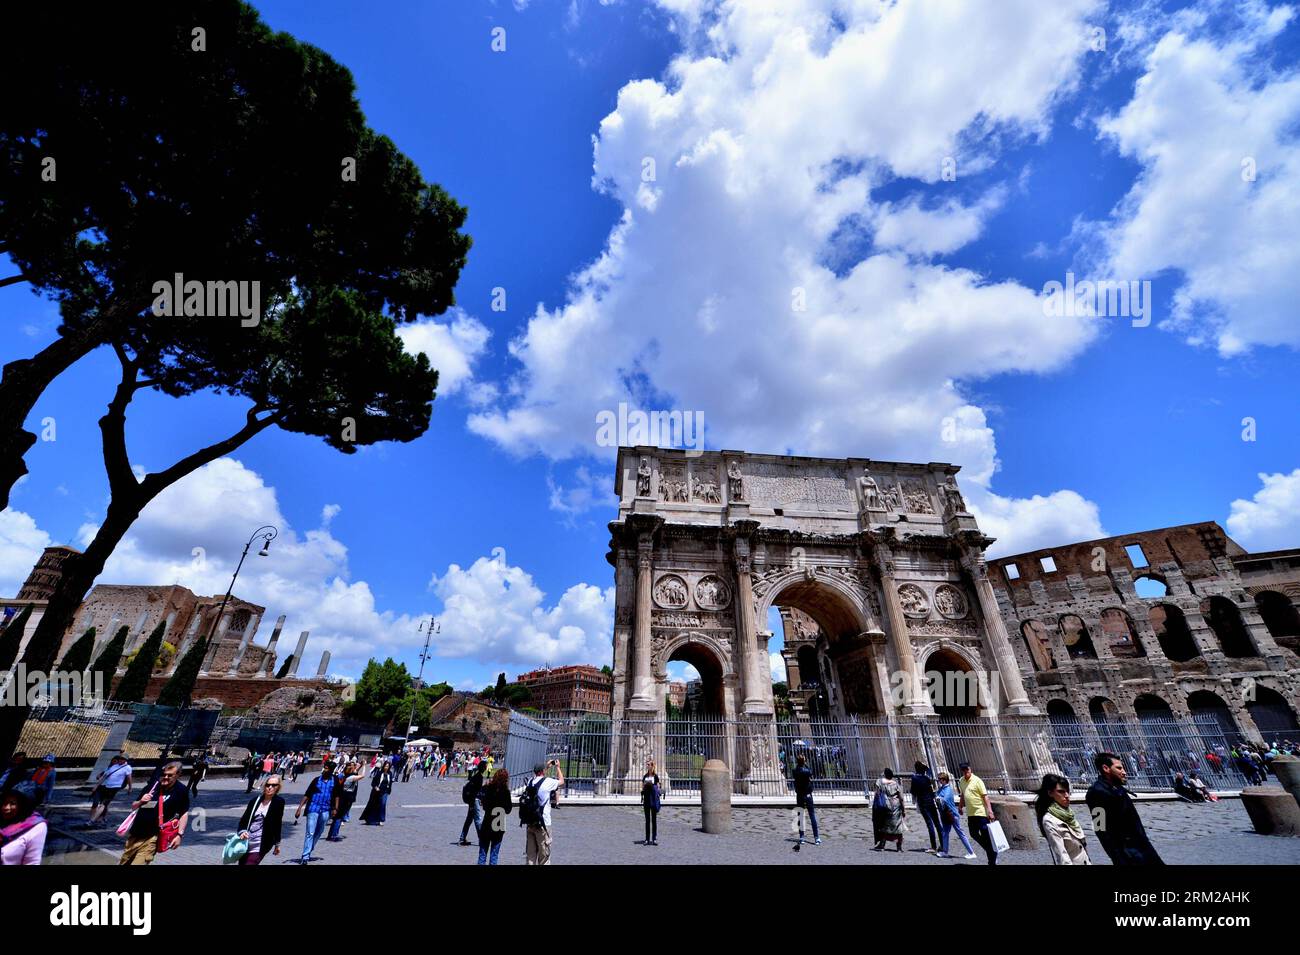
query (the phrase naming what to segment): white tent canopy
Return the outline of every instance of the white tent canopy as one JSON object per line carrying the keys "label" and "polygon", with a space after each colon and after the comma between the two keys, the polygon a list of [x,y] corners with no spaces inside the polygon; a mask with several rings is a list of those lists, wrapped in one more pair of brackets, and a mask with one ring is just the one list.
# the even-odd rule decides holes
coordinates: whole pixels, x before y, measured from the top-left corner
{"label": "white tent canopy", "polygon": [[420,738],[403,744],[407,747],[430,746],[435,744],[435,741],[427,738]]}

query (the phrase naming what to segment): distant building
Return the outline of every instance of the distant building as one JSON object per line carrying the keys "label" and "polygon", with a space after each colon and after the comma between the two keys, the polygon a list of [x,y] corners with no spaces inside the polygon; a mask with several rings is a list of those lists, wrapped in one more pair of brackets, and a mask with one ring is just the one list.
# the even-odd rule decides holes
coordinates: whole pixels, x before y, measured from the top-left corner
{"label": "distant building", "polygon": [[687,683],[684,681],[671,681],[668,686],[668,702],[674,707],[679,710],[684,708],[687,696]]}
{"label": "distant building", "polygon": [[685,685],[685,698],[694,713],[699,714],[703,708],[703,701],[704,687],[702,679],[694,679],[689,681]]}
{"label": "distant building", "polygon": [[518,676],[515,682],[527,688],[531,694],[528,706],[547,712],[570,711],[609,713],[612,699],[613,677],[590,664],[536,670]]}

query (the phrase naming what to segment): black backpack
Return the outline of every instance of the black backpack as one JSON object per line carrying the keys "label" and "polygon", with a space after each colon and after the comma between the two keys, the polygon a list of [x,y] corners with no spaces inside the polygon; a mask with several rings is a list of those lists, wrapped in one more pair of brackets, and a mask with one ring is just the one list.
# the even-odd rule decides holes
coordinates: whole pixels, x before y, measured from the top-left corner
{"label": "black backpack", "polygon": [[541,794],[542,784],[546,777],[536,777],[527,784],[520,797],[519,807],[520,825],[533,825],[540,826],[544,824],[545,803]]}

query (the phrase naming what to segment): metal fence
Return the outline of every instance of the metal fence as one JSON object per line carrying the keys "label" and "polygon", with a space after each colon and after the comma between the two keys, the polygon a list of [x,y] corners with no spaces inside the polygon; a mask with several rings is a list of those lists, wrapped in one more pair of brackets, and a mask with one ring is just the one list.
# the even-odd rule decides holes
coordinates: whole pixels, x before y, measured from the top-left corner
{"label": "metal fence", "polygon": [[532,777],[535,764],[548,759],[548,726],[512,710],[510,717],[508,733],[504,748],[504,765],[510,775],[510,784],[512,788],[523,785]]}
{"label": "metal fence", "polygon": [[866,796],[887,767],[904,778],[918,761],[956,777],[963,761],[992,788],[1023,791],[1035,789],[1046,772],[1061,773],[1080,785],[1094,780],[1093,758],[1098,752],[1111,751],[1126,761],[1130,787],[1137,791],[1170,791],[1175,773],[1196,771],[1212,788],[1231,789],[1248,784],[1230,755],[1237,738],[1212,716],[1088,722],[1041,718],[946,717],[908,720],[858,718],[810,721],[766,718],[613,721],[598,714],[549,715],[532,720],[512,714],[506,765],[525,773],[542,757],[559,759],[568,796],[637,795],[646,759],[653,759],[668,797],[698,795],[701,768],[708,759],[721,759],[730,769],[736,795],[790,796],[796,758],[801,755],[813,771],[815,791],[824,796]]}
{"label": "metal fence", "polygon": [[112,727],[121,715],[133,714],[134,718],[121,749],[132,759],[157,759],[168,747],[174,751],[205,747],[217,721],[217,711],[108,701],[92,706],[37,705],[31,708],[16,748],[30,755],[52,753],[62,762],[93,762],[105,747]]}

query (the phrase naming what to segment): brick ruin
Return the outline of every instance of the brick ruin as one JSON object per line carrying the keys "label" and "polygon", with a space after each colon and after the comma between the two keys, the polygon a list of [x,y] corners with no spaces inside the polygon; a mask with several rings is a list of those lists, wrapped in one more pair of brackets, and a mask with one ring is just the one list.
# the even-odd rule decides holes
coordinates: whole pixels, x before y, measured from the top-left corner
{"label": "brick ruin", "polygon": [[1300,549],[1248,554],[1216,522],[1202,522],[1038,550],[989,561],[989,575],[1030,695],[1040,710],[1055,718],[1090,719],[1209,715],[1233,735],[1256,739],[1278,735],[1300,736],[1296,717],[1300,703]]}

